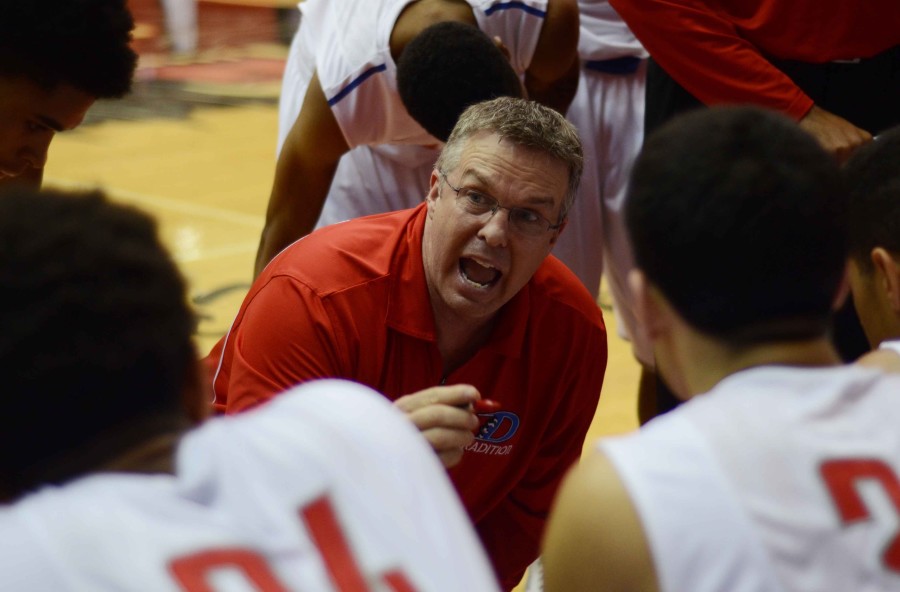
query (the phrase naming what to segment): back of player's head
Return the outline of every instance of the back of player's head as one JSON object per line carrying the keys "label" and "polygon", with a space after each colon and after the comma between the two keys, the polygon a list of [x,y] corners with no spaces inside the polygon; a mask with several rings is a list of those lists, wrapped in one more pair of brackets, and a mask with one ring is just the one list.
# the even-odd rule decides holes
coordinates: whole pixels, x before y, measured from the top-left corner
{"label": "back of player's head", "polygon": [[873,264],[869,255],[875,247],[881,247],[895,254],[900,254],[900,126],[881,134],[878,139],[858,150],[844,168],[844,172],[850,199],[850,254],[862,269],[871,271]]}
{"label": "back of player's head", "polygon": [[583,150],[579,136],[574,126],[555,110],[530,100],[512,97],[499,97],[492,100],[480,102],[469,107],[460,116],[438,158],[435,168],[444,172],[451,172],[458,166],[464,147],[469,139],[480,134],[494,134],[515,144],[541,151],[563,163],[569,171],[567,191],[560,218],[565,218],[576,196],[583,170]]}
{"label": "back of player's head", "polygon": [[448,21],[429,26],[412,39],[403,50],[397,65],[397,79],[399,94],[410,115],[432,135],[442,141],[446,141],[459,116],[468,105],[499,96],[522,96],[522,87],[519,79],[503,52],[477,27],[464,23]]}
{"label": "back of player's head", "polygon": [[0,19],[0,76],[26,78],[47,89],[54,89],[58,84],[65,83],[97,98],[115,98],[126,94],[130,89],[137,58],[130,46],[133,21],[125,0],[0,0],[3,15]]}
{"label": "back of player's head", "polygon": [[846,197],[836,163],[812,138],[791,121],[775,113],[748,107],[719,107],[696,111],[677,118],[649,137],[633,169],[625,214],[637,264],[687,322],[702,332],[737,343],[781,339],[805,339],[823,334],[843,276],[847,251]]}
{"label": "back of player's head", "polygon": [[194,316],[185,296],[185,283],[158,238],[154,220],[132,208],[111,204],[98,192],[75,194],[19,188],[0,194],[0,284],[4,296],[0,313],[0,373],[2,377],[0,427],[0,493],[11,497],[42,483],[64,481],[105,461],[107,457],[185,423],[184,386],[191,383],[196,362],[192,338]]}

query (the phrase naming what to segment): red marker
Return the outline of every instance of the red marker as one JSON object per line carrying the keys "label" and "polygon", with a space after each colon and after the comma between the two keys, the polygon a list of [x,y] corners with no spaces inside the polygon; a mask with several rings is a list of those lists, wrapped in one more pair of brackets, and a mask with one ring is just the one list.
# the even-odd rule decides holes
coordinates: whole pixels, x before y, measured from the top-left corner
{"label": "red marker", "polygon": [[473,408],[475,413],[487,413],[497,411],[501,408],[501,404],[496,401],[488,399],[478,399],[473,402]]}

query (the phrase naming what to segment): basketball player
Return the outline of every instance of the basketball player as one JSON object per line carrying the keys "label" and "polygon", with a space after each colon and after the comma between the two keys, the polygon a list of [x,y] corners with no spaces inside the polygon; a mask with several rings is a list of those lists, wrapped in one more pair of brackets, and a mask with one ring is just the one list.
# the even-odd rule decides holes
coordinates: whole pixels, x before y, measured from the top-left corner
{"label": "basketball player", "polygon": [[0,309],[0,369],[4,378],[0,436],[0,498],[12,503],[0,509],[0,589],[21,591],[110,590],[212,590],[323,591],[498,590],[488,562],[440,463],[415,428],[380,395],[360,385],[339,381],[311,382],[240,418],[213,419],[192,430],[207,408],[191,338],[194,322],[180,274],[158,241],[153,221],[135,210],[106,202],[101,194],[40,193],[20,187],[0,196],[0,278],[5,302]]}
{"label": "basketball player", "polygon": [[39,2],[16,0],[0,0],[3,15],[0,19],[0,186],[12,183],[25,183],[35,187],[40,185],[50,143],[55,134],[79,126],[89,108],[98,98],[119,98],[130,90],[137,58],[130,46],[133,21],[125,0],[43,0]]}
{"label": "basketball player", "polygon": [[878,135],[877,140],[868,144],[856,152],[844,169],[850,196],[850,282],[857,311],[873,351],[859,359],[860,364],[878,366],[888,370],[900,372],[900,126]]}
{"label": "basketball player", "polygon": [[843,365],[828,336],[829,316],[846,295],[847,201],[835,160],[811,137],[784,116],[751,108],[717,107],[681,116],[650,137],[636,163],[626,204],[626,218],[638,266],[631,278],[640,311],[653,341],[661,374],[688,403],[650,422],[636,434],[601,441],[567,477],[553,509],[543,553],[547,591],[612,590],[670,591],[890,590],[900,585],[896,521],[900,483],[900,378],[871,369]]}

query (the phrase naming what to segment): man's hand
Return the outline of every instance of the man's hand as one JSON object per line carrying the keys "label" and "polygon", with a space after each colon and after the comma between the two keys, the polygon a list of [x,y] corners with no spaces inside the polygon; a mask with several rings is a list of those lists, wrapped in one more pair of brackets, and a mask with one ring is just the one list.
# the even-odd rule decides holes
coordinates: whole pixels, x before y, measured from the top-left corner
{"label": "man's hand", "polygon": [[408,416],[415,426],[419,429],[438,455],[445,467],[449,468],[455,465],[462,459],[464,448],[474,440],[474,432],[480,423],[473,409],[474,402],[481,398],[474,386],[461,384],[449,386],[438,386],[401,397],[394,401],[394,405]]}
{"label": "man's hand", "polygon": [[800,127],[812,134],[828,152],[832,153],[842,165],[850,157],[857,148],[872,140],[871,134],[865,130],[857,127],[846,120],[814,105],[810,110],[799,122]]}

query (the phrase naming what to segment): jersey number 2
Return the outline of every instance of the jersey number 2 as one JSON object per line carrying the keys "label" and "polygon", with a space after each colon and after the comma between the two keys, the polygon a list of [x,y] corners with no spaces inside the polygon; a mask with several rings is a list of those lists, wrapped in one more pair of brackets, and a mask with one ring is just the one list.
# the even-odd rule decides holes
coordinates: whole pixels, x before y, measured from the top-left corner
{"label": "jersey number 2", "polygon": [[[844,459],[825,461],[820,468],[820,473],[832,496],[844,524],[869,519],[870,514],[856,488],[857,481],[867,479],[877,481],[887,494],[895,509],[900,513],[900,482],[889,465],[877,459]],[[900,573],[900,534],[895,534],[886,547],[882,555],[882,562],[889,570]]]}
{"label": "jersey number 2", "polygon": [[[170,561],[170,570],[185,592],[216,592],[208,580],[212,571],[226,568],[239,570],[261,592],[289,592],[288,588],[280,582],[261,555],[248,549],[238,548],[229,548],[199,552]],[[323,560],[334,588],[339,592],[367,592],[369,588],[365,578],[355,560],[328,498],[323,496],[301,509],[300,515]],[[403,573],[396,569],[382,575],[382,582],[395,592],[416,592],[414,588]]]}

